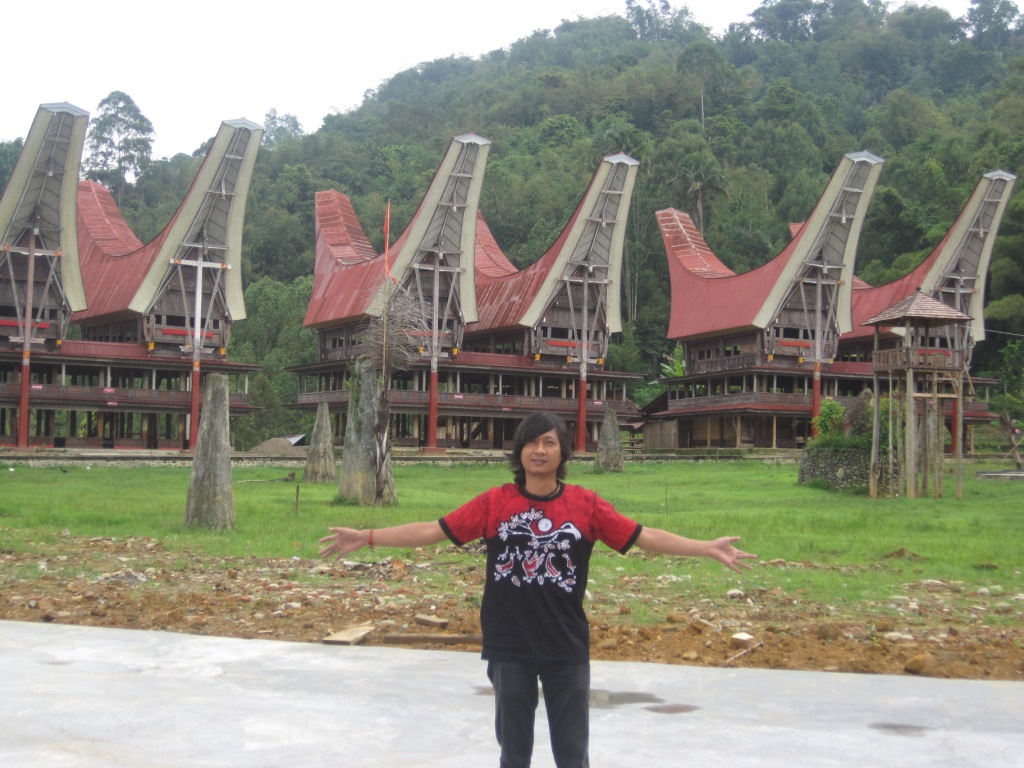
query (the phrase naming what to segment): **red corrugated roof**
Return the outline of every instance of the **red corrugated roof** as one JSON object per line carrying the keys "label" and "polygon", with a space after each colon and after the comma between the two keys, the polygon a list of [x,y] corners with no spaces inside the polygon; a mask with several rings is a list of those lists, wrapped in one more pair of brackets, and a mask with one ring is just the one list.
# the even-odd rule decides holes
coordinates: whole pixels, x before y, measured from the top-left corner
{"label": "red corrugated roof", "polygon": [[81,181],[78,186],[77,205],[77,217],[80,267],[88,308],[74,314],[72,319],[76,322],[97,317],[129,314],[128,308],[150,268],[166,235],[167,228],[151,244],[144,246],[127,225],[109,190],[93,181]]}
{"label": "red corrugated roof", "polygon": [[[475,280],[477,298],[478,322],[467,325],[466,333],[508,329],[522,326],[522,320],[541,288],[545,279],[557,260],[572,229],[581,212],[583,201],[587,198],[585,194],[559,237],[542,257],[531,265],[519,271],[500,275],[477,271]],[[480,239],[478,228],[478,248]]]}
{"label": "red corrugated roof", "polygon": [[[383,257],[373,253],[347,196],[334,190],[316,193],[316,244],[314,289],[305,320],[306,326],[321,327],[355,319],[365,315],[385,276]],[[580,213],[579,205],[559,238],[539,261],[518,272],[501,250],[482,216],[478,212],[475,245],[475,265],[478,321],[467,326],[467,333],[487,331],[518,326],[559,254],[568,235]],[[404,242],[408,228],[390,250],[397,253]]]}
{"label": "red corrugated roof", "polygon": [[[306,326],[319,327],[357,318],[364,315],[386,276],[385,261],[371,246],[356,216],[349,197],[334,190],[317,192],[315,202],[315,229],[316,233],[314,283],[313,291],[304,322]],[[391,248],[397,252],[399,243]]]}
{"label": "red corrugated roof", "polygon": [[517,269],[507,258],[501,250],[481,214],[478,210],[476,227],[475,262],[476,274],[496,278],[515,273]]}
{"label": "red corrugated roof", "polygon": [[803,229],[776,258],[761,267],[743,274],[736,275],[715,256],[687,214],[675,209],[656,211],[656,217],[667,252],[672,296],[672,312],[669,323],[668,339],[689,339],[749,328],[777,281],[802,234]]}
{"label": "red corrugated roof", "polygon": [[875,287],[854,283],[851,302],[852,322],[852,331],[841,336],[840,342],[872,336],[874,332],[874,327],[863,325],[870,319],[914,293],[921,285],[949,237],[948,232],[943,240],[916,268],[906,275],[891,283]]}

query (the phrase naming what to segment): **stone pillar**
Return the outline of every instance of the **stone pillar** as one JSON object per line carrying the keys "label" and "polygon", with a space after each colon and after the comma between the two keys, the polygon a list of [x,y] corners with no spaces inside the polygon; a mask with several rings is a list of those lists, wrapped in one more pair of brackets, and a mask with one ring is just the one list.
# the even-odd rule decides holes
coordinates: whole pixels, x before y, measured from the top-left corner
{"label": "stone pillar", "polygon": [[217,530],[232,529],[234,525],[234,515],[229,430],[229,397],[227,376],[223,374],[209,374],[206,379],[206,389],[203,400],[203,413],[193,459],[191,478],[186,502],[185,523],[187,527],[204,527]]}

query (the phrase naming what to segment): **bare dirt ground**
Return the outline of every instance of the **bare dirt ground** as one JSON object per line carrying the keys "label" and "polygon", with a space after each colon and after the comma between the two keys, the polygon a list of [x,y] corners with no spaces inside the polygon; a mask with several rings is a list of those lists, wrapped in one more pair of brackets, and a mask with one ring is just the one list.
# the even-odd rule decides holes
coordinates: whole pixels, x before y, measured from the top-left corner
{"label": "bare dirt ground", "polygon": [[[482,590],[483,558],[468,560],[442,548],[414,553],[410,559],[387,558],[375,563],[332,563],[300,558],[275,560],[196,557],[163,551],[159,542],[147,539],[66,538],[61,545],[29,554],[0,550],[0,619],[171,631],[207,635],[320,643],[342,631],[358,628],[362,644],[478,651],[478,597]],[[936,581],[913,582],[886,606],[866,606],[853,616],[776,591],[687,598],[687,586],[668,574],[662,577],[622,577],[618,583],[602,585],[588,605],[592,628],[592,657],[600,660],[645,661],[719,667],[741,667],[919,675],[954,678],[1024,680],[1024,596],[982,590],[968,594],[960,586]],[[773,562],[754,567],[814,567],[810,564]]]}

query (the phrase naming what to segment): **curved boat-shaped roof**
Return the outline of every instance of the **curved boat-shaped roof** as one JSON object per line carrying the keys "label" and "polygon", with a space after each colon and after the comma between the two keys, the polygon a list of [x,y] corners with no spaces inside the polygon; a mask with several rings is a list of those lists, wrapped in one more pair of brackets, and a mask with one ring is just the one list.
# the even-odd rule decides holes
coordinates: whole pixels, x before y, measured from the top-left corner
{"label": "curved boat-shaped roof", "polygon": [[508,271],[509,263],[503,256],[500,263],[490,253],[491,266],[486,269],[478,268],[476,291],[480,317],[478,323],[466,330],[472,332],[536,326],[558,286],[579,265],[605,273],[612,289],[607,292],[606,322],[610,333],[621,331],[620,290],[623,245],[630,200],[639,162],[622,153],[603,158],[586,192],[560,236],[540,259],[521,271]]}
{"label": "curved boat-shaped roof", "polygon": [[48,253],[59,259],[60,279],[56,289],[61,292],[70,312],[86,308],[86,298],[81,279],[75,216],[76,188],[88,122],[88,112],[65,102],[40,105],[0,202],[0,241],[5,249],[15,250],[27,245],[26,239],[35,233],[37,255]]}
{"label": "curved boat-shaped roof", "polygon": [[230,266],[224,278],[226,303],[232,320],[244,319],[245,311],[241,280],[241,238],[245,207],[253,168],[263,131],[260,125],[244,120],[222,122],[203,163],[187,194],[169,223],[153,241],[144,246],[131,231],[108,191],[92,182],[80,182],[78,190],[78,237],[84,283],[89,302],[87,310],[75,314],[74,321],[133,316],[148,312],[175,266],[171,261],[190,257],[224,263]]}
{"label": "curved boat-shaped roof", "polygon": [[882,160],[866,152],[846,154],[807,222],[799,227],[791,227],[794,237],[778,256],[760,267],[742,274],[736,274],[715,257],[688,215],[675,209],[658,210],[656,216],[668,257],[673,304],[668,333],[669,339],[695,339],[739,331],[765,328],[777,316],[794,287],[810,267],[835,274],[839,282],[838,301],[834,314],[840,330],[849,330],[851,323],[850,303],[853,280],[853,266],[860,229],[881,168]]}
{"label": "curved boat-shaped roof", "polygon": [[983,304],[988,269],[997,231],[1017,177],[1003,171],[995,171],[984,175],[942,241],[918,266],[905,276],[883,286],[858,288],[854,291],[853,310],[854,327],[851,333],[843,336],[844,340],[873,334],[873,330],[865,325],[868,321],[919,290],[924,294],[940,300],[955,309],[971,317],[971,332],[976,342],[985,339]]}
{"label": "curved boat-shaped roof", "polygon": [[387,265],[384,256],[375,253],[358,221],[347,195],[331,190],[319,192],[316,197],[316,247],[313,292],[304,322],[308,327],[321,327],[381,314],[385,298],[384,285],[388,271],[399,284],[426,253],[444,253],[448,266],[459,269],[458,286],[462,310],[467,320],[475,319],[474,260],[462,254],[474,254],[478,219],[477,208],[490,141],[473,134],[466,134],[453,138],[429,188],[405,231],[388,250]]}

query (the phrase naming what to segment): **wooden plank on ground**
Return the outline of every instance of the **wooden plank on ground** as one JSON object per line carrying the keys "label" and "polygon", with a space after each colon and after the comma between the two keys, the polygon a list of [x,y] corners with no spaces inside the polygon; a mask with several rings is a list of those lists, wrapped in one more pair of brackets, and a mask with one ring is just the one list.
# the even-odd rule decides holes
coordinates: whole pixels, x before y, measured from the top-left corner
{"label": "wooden plank on ground", "polygon": [[348,645],[354,645],[358,644],[370,633],[376,628],[371,624],[364,624],[366,625],[351,626],[334,633],[326,637],[322,642],[325,644]]}

